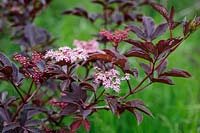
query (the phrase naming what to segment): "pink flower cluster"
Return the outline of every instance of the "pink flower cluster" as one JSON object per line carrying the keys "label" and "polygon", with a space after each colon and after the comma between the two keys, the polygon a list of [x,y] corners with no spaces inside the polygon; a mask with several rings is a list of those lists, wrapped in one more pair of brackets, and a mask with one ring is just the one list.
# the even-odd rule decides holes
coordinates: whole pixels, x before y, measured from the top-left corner
{"label": "pink flower cluster", "polygon": [[29,67],[30,63],[29,58],[21,55],[22,54],[15,54],[14,57],[14,59],[18,62],[25,68]]}
{"label": "pink flower cluster", "polygon": [[98,51],[100,50],[98,49],[99,43],[95,40],[91,40],[87,42],[85,41],[74,40],[74,43],[73,43],[76,47],[84,49],[89,53],[99,52]]}
{"label": "pink flower cluster", "polygon": [[76,48],[72,49],[68,47],[62,47],[60,48],[56,51],[51,50],[47,51],[44,57],[44,58],[48,59],[47,58],[53,59],[51,60],[55,59],[57,61],[55,62],[64,61],[73,63],[76,62],[78,60],[87,60],[88,56],[88,52],[84,49],[80,48]]}
{"label": "pink flower cluster", "polygon": [[130,79],[129,75],[130,76],[127,72],[125,75],[126,76],[121,78],[119,77],[120,73],[120,72],[115,69],[111,69],[107,71],[102,71],[100,68],[96,67],[95,68],[95,72],[94,76],[95,78],[94,82],[97,83],[102,83],[105,89],[109,89],[110,88],[117,92],[121,91],[120,90],[120,85],[122,80],[128,80]]}
{"label": "pink flower cluster", "polygon": [[41,60],[42,62],[42,55],[40,53],[34,52],[32,54],[32,60],[28,57],[26,57],[20,54],[16,54],[14,55],[14,59],[20,63],[23,67],[25,76],[32,78],[34,82],[38,82],[40,81],[42,76],[43,76],[43,72],[41,72],[37,66],[37,62],[38,64]]}
{"label": "pink flower cluster", "polygon": [[112,35],[112,33],[106,30],[101,31],[100,34],[100,35],[104,36],[109,40],[115,43],[114,44],[116,47],[118,44],[119,43],[128,37],[128,32],[131,30],[127,29],[124,29],[126,30],[121,30],[115,31]]}
{"label": "pink flower cluster", "polygon": [[68,105],[67,103],[59,102],[54,98],[50,100],[50,104],[51,104],[55,106],[59,107],[63,109]]}

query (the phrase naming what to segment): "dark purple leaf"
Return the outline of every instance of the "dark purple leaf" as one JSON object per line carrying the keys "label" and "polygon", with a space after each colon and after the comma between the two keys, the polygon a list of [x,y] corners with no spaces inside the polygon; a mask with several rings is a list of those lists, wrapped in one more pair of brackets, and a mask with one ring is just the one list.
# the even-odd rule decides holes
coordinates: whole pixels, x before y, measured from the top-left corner
{"label": "dark purple leaf", "polygon": [[29,46],[30,47],[34,47],[39,44],[39,45],[47,43],[49,41],[50,37],[49,33],[45,30],[41,28],[39,28],[32,24],[27,24],[25,27],[24,31],[24,35],[28,42]]}
{"label": "dark purple leaf", "polygon": [[1,18],[0,21],[0,33],[3,29],[3,22]]}
{"label": "dark purple leaf", "polygon": [[25,128],[32,133],[42,133],[42,131],[41,130],[36,128],[28,127],[29,128]]}
{"label": "dark purple leaf", "polygon": [[167,84],[172,85],[174,85],[173,81],[166,76],[160,76],[162,77],[150,79],[154,82],[158,82]]}
{"label": "dark purple leaf", "polygon": [[92,110],[88,109],[90,110],[84,110],[82,111],[83,119],[85,119],[91,114]]}
{"label": "dark purple leaf", "polygon": [[37,126],[42,125],[42,122],[39,120],[29,120],[27,121],[26,121],[24,126],[27,127],[33,127]]}
{"label": "dark purple leaf", "polygon": [[95,92],[96,90],[96,89],[93,85],[86,82],[82,82],[80,83],[81,89],[86,90],[87,90]]}
{"label": "dark purple leaf", "polygon": [[142,112],[152,117],[153,117],[153,115],[149,109],[148,109],[144,106],[137,106],[136,108]]}
{"label": "dark purple leaf", "polygon": [[12,71],[13,69],[12,76],[12,82],[17,86],[19,86],[21,84],[24,77],[23,76],[19,71],[19,70],[15,64],[13,62],[12,64]]}
{"label": "dark purple leaf", "polygon": [[143,119],[143,115],[139,112],[137,110],[133,110],[133,114],[136,116],[137,122],[139,125],[141,123]]}
{"label": "dark purple leaf", "polygon": [[140,63],[140,65],[146,74],[150,73],[151,71],[151,70],[150,66],[144,63]]}
{"label": "dark purple leaf", "polygon": [[171,70],[160,75],[163,76],[168,76],[181,77],[188,78],[192,76],[188,73],[188,72],[174,68],[174,69]]}
{"label": "dark purple leaf", "polygon": [[4,108],[1,107],[0,110],[0,118],[5,121],[8,122],[11,120],[11,116],[9,114],[8,110]]}
{"label": "dark purple leaf", "polygon": [[76,112],[78,110],[78,106],[74,104],[69,104],[61,111],[61,115],[67,116],[72,114]]}
{"label": "dark purple leaf", "polygon": [[8,123],[8,125],[7,125],[3,128],[2,133],[6,133],[7,132],[15,129],[19,127],[20,127],[19,123],[14,122],[12,123]]}
{"label": "dark purple leaf", "polygon": [[71,81],[70,79],[66,79],[68,80],[64,80],[64,81],[60,83],[61,90],[63,91],[69,89],[69,88]]}
{"label": "dark purple leaf", "polygon": [[36,110],[32,110],[27,113],[27,118],[28,120],[32,118],[34,116],[41,113],[41,111]]}
{"label": "dark purple leaf", "polygon": [[12,96],[6,100],[4,104],[5,106],[9,106],[9,104],[10,104],[17,100],[17,97],[16,96]]}
{"label": "dark purple leaf", "polygon": [[165,60],[159,67],[157,70],[158,75],[160,76],[164,71],[167,67],[167,60]]}
{"label": "dark purple leaf", "polygon": [[116,98],[114,97],[109,97],[109,95],[106,99],[107,104],[108,102],[109,107],[112,112],[112,113],[116,113],[117,112],[117,108],[118,102]]}
{"label": "dark purple leaf", "polygon": [[7,56],[6,56],[2,53],[0,51],[0,63],[4,66],[12,66],[12,64]]}
{"label": "dark purple leaf", "polygon": [[145,33],[139,28],[137,26],[133,25],[129,25],[128,28],[133,32],[140,38],[144,40],[146,39]]}
{"label": "dark purple leaf", "polygon": [[168,27],[168,24],[166,23],[162,24],[160,24],[155,30],[151,36],[152,40],[156,38],[161,35],[163,35],[166,31]]}
{"label": "dark purple leaf", "polygon": [[143,16],[143,21],[142,21],[144,29],[144,30],[145,35],[146,33],[145,38],[147,41],[153,40],[151,38],[151,36],[155,29],[155,25],[154,20],[150,17]]}
{"label": "dark purple leaf", "polygon": [[138,99],[136,99],[126,102],[127,105],[134,108],[135,107],[143,105],[145,105],[144,102]]}
{"label": "dark purple leaf", "polygon": [[132,71],[133,74],[136,79],[138,78],[138,69],[136,68],[135,67]]}

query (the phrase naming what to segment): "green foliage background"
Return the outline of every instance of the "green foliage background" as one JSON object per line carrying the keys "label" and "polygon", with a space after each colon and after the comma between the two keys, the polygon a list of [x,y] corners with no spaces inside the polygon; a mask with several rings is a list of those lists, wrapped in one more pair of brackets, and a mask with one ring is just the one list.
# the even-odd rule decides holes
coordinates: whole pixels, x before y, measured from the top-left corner
{"label": "green foliage background", "polygon": [[[192,74],[192,78],[188,79],[173,79],[176,85],[172,86],[155,84],[135,96],[137,98],[143,99],[153,113],[156,118],[151,118],[147,116],[144,117],[144,121],[141,125],[137,125],[135,118],[131,114],[127,112],[118,118],[108,111],[102,111],[94,115],[89,119],[92,121],[91,126],[91,133],[167,133],[200,133],[200,77],[199,79],[200,71],[200,60],[199,62],[200,54],[200,31],[197,31],[186,41],[178,48],[178,50],[169,57],[169,69],[174,66],[188,71]],[[53,0],[49,7],[35,21],[36,25],[46,28],[53,36],[59,38],[56,42],[57,46],[66,46],[64,45],[72,46],[73,39],[86,40],[92,39],[90,35],[96,32],[95,28],[87,21],[78,17],[68,16],[62,16],[61,13],[64,9],[69,9],[75,6],[87,7],[88,10],[95,11],[99,11],[100,8],[91,4],[88,0]],[[200,10],[197,10],[200,6],[199,0],[161,0],[157,2],[163,3],[169,7],[173,4],[178,15],[175,17],[179,20],[183,19],[185,15],[189,18],[200,15]],[[19,46],[14,45],[7,33],[0,34],[0,43],[1,45],[0,50],[11,56],[11,53],[19,51]],[[159,14],[145,6],[144,10],[146,15],[150,15],[158,22],[164,21]],[[4,90],[11,87],[4,82],[0,82],[0,90]],[[127,90],[127,85],[122,85],[120,90]],[[179,35],[181,31],[177,30],[175,34]],[[132,81],[132,85],[136,85],[136,81]],[[79,132],[85,132],[82,128]],[[132,62],[137,63],[137,59]],[[14,90],[10,93],[15,94]]]}

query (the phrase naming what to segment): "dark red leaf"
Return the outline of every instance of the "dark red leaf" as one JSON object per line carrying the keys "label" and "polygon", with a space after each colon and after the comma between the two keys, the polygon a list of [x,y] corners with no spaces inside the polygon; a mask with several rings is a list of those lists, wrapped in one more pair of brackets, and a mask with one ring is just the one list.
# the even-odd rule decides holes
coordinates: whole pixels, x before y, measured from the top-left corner
{"label": "dark red leaf", "polygon": [[79,129],[81,124],[82,120],[78,120],[74,122],[70,125],[70,129],[73,131],[75,131]]}
{"label": "dark red leaf", "polygon": [[100,0],[92,0],[93,3],[99,4],[103,6],[104,8],[106,5],[106,3],[104,1]]}
{"label": "dark red leaf", "polygon": [[82,121],[84,127],[87,132],[89,132],[90,128],[90,122],[86,119]]}
{"label": "dark red leaf", "polygon": [[174,85],[173,81],[166,76],[162,76],[162,77],[150,79],[153,81],[151,82],[158,82],[167,84],[172,85]]}
{"label": "dark red leaf", "polygon": [[136,48],[132,48],[129,52],[124,55],[127,57],[138,57],[149,61],[152,62],[152,60],[149,54],[144,52],[140,49]]}
{"label": "dark red leaf", "polygon": [[171,70],[160,75],[163,76],[168,76],[181,77],[188,78],[192,76],[187,72],[186,71],[174,68],[174,69]]}
{"label": "dark red leaf", "polygon": [[163,6],[157,3],[151,2],[150,5],[164,17],[165,17],[166,20],[168,20],[168,13],[167,9]]}
{"label": "dark red leaf", "polygon": [[10,77],[12,74],[13,70],[11,66],[7,66],[3,67],[1,70],[0,68],[0,72],[2,72],[6,77]]}
{"label": "dark red leaf", "polygon": [[81,16],[87,18],[88,18],[88,13],[85,9],[78,7],[75,8],[71,10],[66,10],[61,14],[69,14],[77,16]]}
{"label": "dark red leaf", "polygon": [[130,65],[127,59],[124,55],[120,55],[118,52],[118,54],[114,52],[111,50],[103,50],[107,53],[105,54],[98,53],[94,54],[91,54],[89,58],[90,61],[102,60],[106,62],[110,62],[121,67],[125,70],[128,70],[130,67]]}

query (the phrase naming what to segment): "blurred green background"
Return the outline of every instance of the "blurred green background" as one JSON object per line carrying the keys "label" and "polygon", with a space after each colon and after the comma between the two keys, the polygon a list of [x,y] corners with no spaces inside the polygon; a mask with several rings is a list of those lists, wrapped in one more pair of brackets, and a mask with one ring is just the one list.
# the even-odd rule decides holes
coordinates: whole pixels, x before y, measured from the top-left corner
{"label": "blurred green background", "polygon": [[[142,92],[138,93],[136,97],[144,100],[149,108],[154,114],[155,118],[151,118],[145,115],[143,123],[137,126],[136,119],[128,112],[124,113],[120,118],[118,118],[108,111],[102,111],[94,115],[90,118],[91,122],[91,133],[163,133],[200,133],[200,77],[199,79],[200,69],[200,31],[197,31],[178,48],[178,50],[169,57],[169,68],[176,67],[186,70],[192,74],[192,78],[188,79],[174,78],[175,85],[171,86],[160,84],[155,84]],[[96,11],[100,9],[99,6],[92,5],[88,0],[54,0],[50,5],[35,21],[36,25],[46,28],[53,36],[59,39],[55,42],[59,46],[63,46],[67,45],[71,46],[74,39],[85,40],[93,39],[90,35],[97,32],[93,26],[87,21],[85,19],[72,16],[62,16],[61,12],[66,9],[70,9],[76,6],[84,7],[91,11]],[[173,4],[177,13],[176,18],[181,21],[186,15],[188,19],[200,15],[200,0],[160,0],[159,2],[163,4],[169,8]],[[0,51],[4,51],[7,55],[11,55],[14,52],[19,51],[19,46],[13,44],[9,36],[5,33],[0,35],[0,40],[1,46]],[[144,7],[145,14],[153,17],[158,22],[162,22],[164,21],[159,14],[147,7]],[[1,82],[0,86],[1,90],[10,86]],[[80,133],[85,132],[82,127],[79,131]],[[177,29],[176,34],[178,35],[181,31]],[[123,92],[123,88],[128,88],[123,85],[121,87]]]}

